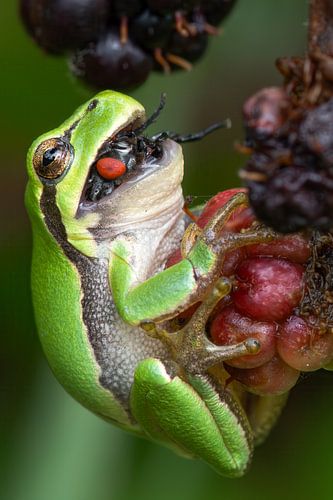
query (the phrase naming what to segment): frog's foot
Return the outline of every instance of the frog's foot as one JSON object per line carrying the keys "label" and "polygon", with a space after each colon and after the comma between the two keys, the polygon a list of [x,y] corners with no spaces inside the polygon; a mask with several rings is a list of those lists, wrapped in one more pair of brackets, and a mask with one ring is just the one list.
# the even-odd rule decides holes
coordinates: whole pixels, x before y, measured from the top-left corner
{"label": "frog's foot", "polygon": [[260,343],[257,339],[249,338],[242,342],[233,345],[223,346],[217,346],[208,339],[206,333],[206,324],[211,313],[219,301],[224,297],[228,295],[231,289],[231,282],[225,278],[220,278],[186,325],[174,332],[170,332],[170,322],[156,323],[148,322],[141,325],[149,335],[159,339],[168,347],[171,352],[172,358],[186,373],[197,374],[204,373],[211,367],[226,360],[245,355],[257,354],[261,347]]}
{"label": "frog's foot", "polygon": [[[181,245],[181,251],[182,257],[187,259],[191,262],[193,269],[198,281],[198,286],[196,290],[197,300],[201,300],[200,294],[205,294],[206,292],[219,277],[221,266],[227,253],[248,245],[270,242],[282,236],[269,228],[254,222],[251,227],[240,232],[224,231],[227,222],[236,209],[242,206],[244,207],[248,206],[248,198],[246,194],[241,192],[235,195],[221,208],[216,213],[205,227],[201,229],[194,223],[190,224],[184,234]],[[191,296],[192,303],[195,302]]]}
{"label": "frog's foot", "polygon": [[219,473],[231,477],[241,477],[246,471],[251,460],[253,447],[253,436],[245,412],[229,392],[218,388],[210,377],[199,375],[190,375],[185,379],[178,375],[170,374],[168,369],[160,359],[148,358],[139,363],[135,372],[134,382],[131,391],[130,402],[132,413],[146,435],[156,442],[162,443],[180,454],[189,458],[202,458]]}
{"label": "frog's foot", "polygon": [[269,242],[281,236],[271,229],[257,223],[247,230],[243,230],[239,233],[228,232],[221,234],[228,220],[235,210],[241,206],[248,207],[249,203],[247,193],[240,192],[235,195],[220,209],[216,213],[204,228],[202,237],[205,243],[211,246],[216,251],[223,252],[223,256],[228,252],[237,248],[252,244]]}

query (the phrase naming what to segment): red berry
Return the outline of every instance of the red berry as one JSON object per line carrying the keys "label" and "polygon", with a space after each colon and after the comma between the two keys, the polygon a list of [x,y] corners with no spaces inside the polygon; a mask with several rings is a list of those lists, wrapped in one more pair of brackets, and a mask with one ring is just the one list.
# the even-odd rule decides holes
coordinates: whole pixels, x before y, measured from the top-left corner
{"label": "red berry", "polygon": [[314,326],[315,322],[313,317],[313,326],[311,318],[306,319],[295,316],[291,316],[280,328],[277,337],[277,347],[279,354],[284,361],[294,368],[303,371],[312,371],[321,368],[330,362],[333,357],[333,333],[329,331],[324,333]]}
{"label": "red berry", "polygon": [[[235,195],[241,192],[246,192],[245,188],[234,188],[219,193],[217,194],[207,202],[202,212],[197,221],[197,225],[202,229],[207,224],[220,208],[221,208]],[[237,208],[227,222],[223,231],[238,232],[242,229],[250,226],[254,220],[254,219],[251,209],[244,207]],[[226,254],[221,270],[221,275],[228,277],[234,273],[236,268],[245,257],[245,248],[240,248]]]}
{"label": "red berry", "polygon": [[300,372],[289,366],[278,356],[275,356],[268,362],[256,368],[245,369],[241,369],[225,365],[227,372],[236,380],[243,384],[246,388],[249,391],[262,396],[269,395],[277,395],[282,394],[290,390],[296,383],[299,377]]}
{"label": "red berry", "polygon": [[303,264],[310,258],[310,248],[308,240],[304,237],[297,234],[282,237],[279,239],[271,242],[248,246],[246,249],[248,256],[259,255],[264,255],[273,257],[284,258],[296,263]]}
{"label": "red berry", "polygon": [[264,257],[253,257],[242,262],[237,269],[236,276],[238,281],[236,290],[232,294],[233,301],[239,311],[246,315],[258,320],[265,321],[280,321],[290,316],[293,310],[298,304],[302,295],[302,284],[303,268],[300,264],[293,263],[280,259]]}
{"label": "red berry", "polygon": [[277,327],[274,323],[262,322],[258,322],[243,316],[237,312],[235,308],[231,305],[221,310],[212,322],[210,330],[213,342],[219,345],[230,345],[241,342],[246,339],[251,337],[256,339],[260,342],[261,348],[258,354],[242,356],[231,360],[227,362],[228,365],[240,368],[251,368],[260,366],[270,360],[276,352],[275,343],[275,335]]}
{"label": "red berry", "polygon": [[[225,369],[250,392],[261,395],[270,395],[281,394],[289,390],[296,382],[301,371],[311,371],[327,365],[333,360],[333,333],[322,333],[313,326],[315,319],[291,316],[300,303],[304,286],[303,276],[306,264],[310,256],[310,245],[306,237],[300,233],[281,237],[271,242],[241,247],[226,254],[220,270],[222,276],[233,276],[234,290],[218,304],[210,321],[209,331],[212,341],[218,345],[233,345],[251,337],[259,341],[262,349],[256,354],[243,356],[225,362]],[[208,202],[198,220],[199,227],[203,228],[231,197],[244,190],[232,189],[217,195]],[[234,211],[222,230],[222,234],[226,232],[236,233],[251,226],[255,218],[248,208],[240,207]],[[197,303],[177,317],[187,321],[200,303]],[[181,253],[179,249],[168,259],[167,267],[180,261]]]}
{"label": "red berry", "polygon": [[[221,192],[217,194],[207,202],[200,216],[197,221],[197,224],[202,228],[206,225],[219,209],[223,207],[235,194],[242,192],[247,192],[247,190],[243,188],[234,188]],[[235,211],[230,218],[225,229],[231,231],[236,231],[241,228],[248,227],[252,222],[254,220],[248,209],[244,209],[245,208],[241,207]],[[247,215],[246,220],[239,220],[239,214],[243,212],[245,210]],[[236,219],[237,221],[236,226],[232,226]]]}
{"label": "red berry", "polygon": [[224,259],[222,263],[221,274],[223,276],[229,277],[235,273],[235,271],[240,264],[246,257],[245,249],[244,248],[240,248],[235,250],[234,250],[227,253],[226,254]]}

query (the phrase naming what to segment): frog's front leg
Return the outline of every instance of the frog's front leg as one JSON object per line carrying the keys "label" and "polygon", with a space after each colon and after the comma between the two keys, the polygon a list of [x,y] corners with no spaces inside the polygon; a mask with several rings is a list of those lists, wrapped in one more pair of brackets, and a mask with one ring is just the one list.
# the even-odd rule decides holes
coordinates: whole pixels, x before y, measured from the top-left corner
{"label": "frog's front leg", "polygon": [[[110,261],[110,283],[115,303],[122,318],[130,324],[139,324],[152,336],[159,338],[169,349],[174,360],[189,373],[201,373],[221,361],[246,354],[256,354],[260,348],[258,341],[251,339],[234,346],[216,346],[209,342],[205,333],[205,326],[209,315],[219,300],[229,294],[231,286],[229,280],[219,277],[222,262],[226,253],[244,245],[267,242],[278,236],[267,228],[256,228],[237,234],[228,232],[222,233],[225,224],[235,209],[248,203],[245,193],[238,193],[222,208],[216,214],[202,232],[190,230],[186,232],[182,243],[183,261],[159,273],[137,286],[132,285],[135,279],[129,263],[128,249],[123,242],[116,241],[113,246]],[[169,319],[198,301],[204,302],[185,328],[170,334],[164,320]]]}
{"label": "frog's front leg", "polygon": [[181,262],[159,273],[140,284],[135,285],[136,277],[130,265],[131,250],[123,239],[114,241],[112,245],[109,263],[109,276],[113,297],[117,308],[122,318],[130,324],[137,325],[149,321],[159,322],[173,317],[193,304],[201,300],[213,286],[219,276],[222,261],[227,253],[241,246],[270,241],[276,236],[272,231],[263,228],[238,234],[227,233],[220,235],[227,220],[237,207],[248,204],[247,198],[244,193],[238,193],[223,208],[219,210],[202,232],[191,244],[191,249],[188,241],[182,246],[188,249],[188,253]]}

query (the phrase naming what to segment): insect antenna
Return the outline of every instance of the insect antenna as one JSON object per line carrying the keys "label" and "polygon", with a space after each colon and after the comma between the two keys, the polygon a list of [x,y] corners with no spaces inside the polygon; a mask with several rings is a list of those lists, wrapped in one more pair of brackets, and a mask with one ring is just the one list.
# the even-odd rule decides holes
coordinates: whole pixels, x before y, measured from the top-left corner
{"label": "insect antenna", "polygon": [[160,97],[160,102],[158,107],[157,108],[147,120],[139,127],[132,131],[137,135],[139,135],[153,123],[154,123],[159,116],[161,112],[165,106],[166,102],[166,93],[163,92]]}
{"label": "insect antenna", "polygon": [[167,139],[171,139],[178,143],[182,143],[200,140],[209,134],[218,129],[225,128],[231,128],[231,122],[230,118],[220,122],[215,123],[204,129],[195,133],[185,134],[186,135],[179,134],[175,132],[169,131],[161,132],[150,138],[153,141],[161,141]]}

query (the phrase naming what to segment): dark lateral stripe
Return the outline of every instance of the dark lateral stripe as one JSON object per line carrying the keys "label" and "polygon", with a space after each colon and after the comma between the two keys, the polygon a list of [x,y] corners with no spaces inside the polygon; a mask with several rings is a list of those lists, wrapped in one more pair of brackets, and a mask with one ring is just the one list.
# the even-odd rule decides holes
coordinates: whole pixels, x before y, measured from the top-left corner
{"label": "dark lateral stripe", "polygon": [[110,369],[113,365],[112,360],[105,358],[104,348],[105,342],[110,342],[110,338],[105,338],[105,333],[101,330],[100,325],[106,323],[110,324],[112,320],[110,316],[113,304],[108,282],[108,265],[96,259],[88,257],[82,254],[67,241],[67,236],[65,227],[61,219],[61,214],[59,209],[56,204],[56,187],[45,185],[41,196],[40,205],[45,221],[47,227],[52,235],[55,239],[66,256],[76,268],[79,274],[81,283],[82,293],[81,306],[82,304],[82,319],[87,329],[88,339],[91,346],[97,363],[101,369],[101,373],[99,380],[102,386],[107,390],[126,408],[128,401],[124,400],[124,396],[120,389],[114,388],[112,377],[110,377]]}

